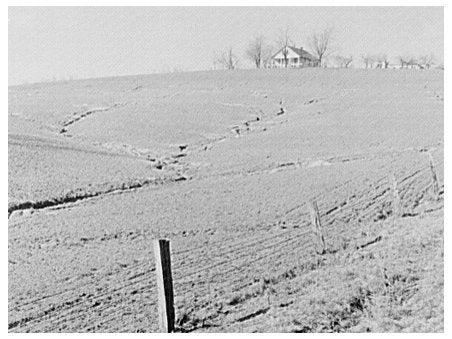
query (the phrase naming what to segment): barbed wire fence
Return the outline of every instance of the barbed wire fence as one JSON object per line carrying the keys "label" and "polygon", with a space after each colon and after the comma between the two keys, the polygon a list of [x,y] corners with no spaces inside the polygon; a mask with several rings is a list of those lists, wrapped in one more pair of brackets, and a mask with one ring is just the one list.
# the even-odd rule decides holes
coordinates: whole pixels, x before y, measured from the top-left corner
{"label": "barbed wire fence", "polygon": [[[392,217],[398,218],[411,215],[424,199],[429,197],[437,200],[444,192],[444,187],[439,185],[436,168],[443,165],[443,159],[435,164],[429,152],[429,162],[418,167],[384,175],[353,192],[331,202],[325,200],[325,196],[339,194],[352,180],[365,182],[366,173],[345,182],[329,191],[321,193],[291,207],[282,215],[276,217],[288,221],[284,228],[270,227],[266,232],[238,235],[228,240],[222,239],[209,242],[204,246],[171,251],[171,266],[174,285],[174,302],[175,316],[169,329],[184,332],[192,331],[200,328],[216,326],[215,319],[228,313],[227,307],[233,308],[247,298],[246,294],[253,286],[261,294],[267,296],[269,308],[276,298],[271,289],[272,279],[291,274],[307,265],[317,265],[320,256],[354,245],[352,240],[363,223],[380,221]],[[8,311],[19,310],[25,314],[28,308],[45,299],[61,301],[39,312],[9,323],[9,331],[32,331],[37,328],[41,331],[65,331],[74,328],[92,332],[107,328],[111,331],[130,331],[131,326],[140,331],[152,331],[165,330],[158,326],[158,289],[155,277],[156,270],[151,259],[147,262],[140,262],[127,266],[127,271],[117,271],[117,281],[124,278],[125,282],[108,285],[93,290],[92,281],[88,280],[72,288],[11,306]],[[315,219],[319,219],[316,236],[313,241],[311,226]],[[315,217],[311,220],[313,214],[308,207],[315,201]],[[316,250],[319,238],[323,249],[320,254]],[[137,271],[136,275],[128,276],[126,272]],[[139,303],[138,311],[132,306]],[[87,303],[91,311],[86,313]],[[129,327],[122,325],[127,320]]]}

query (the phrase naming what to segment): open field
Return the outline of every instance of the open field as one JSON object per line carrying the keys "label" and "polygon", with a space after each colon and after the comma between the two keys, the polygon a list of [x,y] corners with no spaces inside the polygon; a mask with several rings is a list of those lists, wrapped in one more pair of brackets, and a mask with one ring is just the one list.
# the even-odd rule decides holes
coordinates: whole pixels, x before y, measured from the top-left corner
{"label": "open field", "polygon": [[[148,332],[157,330],[156,291],[151,240],[164,237],[171,240],[177,331],[266,332],[443,331],[443,139],[443,71],[298,69],[278,70],[182,73],[87,80],[9,87],[9,331],[14,332]],[[315,253],[307,202],[312,198],[318,202],[328,252],[322,256]],[[401,217],[395,219],[391,175],[396,177],[402,208]],[[439,199],[433,195],[428,155],[432,154],[439,183]]]}

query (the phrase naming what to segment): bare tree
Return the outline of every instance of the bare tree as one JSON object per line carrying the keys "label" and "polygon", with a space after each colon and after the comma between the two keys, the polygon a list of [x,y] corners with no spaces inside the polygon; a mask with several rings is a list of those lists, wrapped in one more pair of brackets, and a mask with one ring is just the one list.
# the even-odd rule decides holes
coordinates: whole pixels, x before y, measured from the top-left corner
{"label": "bare tree", "polygon": [[418,62],[416,58],[414,56],[410,56],[408,59],[407,65],[412,69],[413,68],[416,66],[418,66]]}
{"label": "bare tree", "polygon": [[376,67],[379,68],[388,68],[389,64],[389,59],[386,54],[379,54],[375,56],[374,59],[375,60],[377,64]]}
{"label": "bare tree", "polygon": [[246,49],[246,54],[249,59],[255,64],[256,68],[260,68],[262,65],[264,61],[266,50],[265,40],[263,35],[259,35],[254,38],[249,44],[247,51]]}
{"label": "bare tree", "polygon": [[263,50],[262,57],[262,66],[265,68],[270,68],[271,66],[272,57],[274,52],[274,50],[272,46],[270,45],[265,45]]}
{"label": "bare tree", "polygon": [[405,68],[414,68],[415,66],[419,66],[417,59],[413,56],[407,55],[402,55],[404,56],[399,56],[398,59],[402,69]]}
{"label": "bare tree", "polygon": [[318,59],[319,61],[319,67],[323,66],[322,65],[322,61],[326,56],[329,49],[330,45],[332,31],[331,29],[327,29],[320,33],[314,33],[311,37],[309,41],[309,45]]}
{"label": "bare tree", "polygon": [[223,69],[233,70],[237,68],[238,60],[238,58],[234,55],[232,47],[229,47],[229,48],[220,53],[220,54],[216,59],[216,64],[220,65]]}
{"label": "bare tree", "polygon": [[345,57],[344,62],[344,64],[345,68],[349,68],[351,64],[353,61],[353,56],[351,55],[347,56],[349,57]]}
{"label": "bare tree", "polygon": [[289,43],[293,42],[291,41],[288,28],[284,29],[286,30],[281,30],[278,38],[277,43],[280,48],[282,48],[282,52],[284,60],[284,64],[287,69],[288,66],[288,55],[289,51],[288,49]]}
{"label": "bare tree", "polygon": [[383,64],[385,69],[387,69],[389,67],[390,63],[389,59],[385,53],[382,57]]}
{"label": "bare tree", "polygon": [[344,68],[348,68],[350,67],[352,62],[353,62],[353,56],[351,55],[347,57],[338,55],[334,57],[336,62],[339,67]]}
{"label": "bare tree", "polygon": [[430,67],[434,64],[435,56],[432,54],[428,55],[425,55],[421,56],[418,58],[419,62],[419,65],[426,69],[430,69]]}
{"label": "bare tree", "polygon": [[397,56],[399,57],[397,58],[399,62],[402,69],[406,66],[407,66],[408,62],[408,58],[405,56],[399,55],[401,56]]}
{"label": "bare tree", "polygon": [[364,54],[360,56],[365,65],[365,68],[372,68],[373,65],[375,61],[375,57],[369,54]]}

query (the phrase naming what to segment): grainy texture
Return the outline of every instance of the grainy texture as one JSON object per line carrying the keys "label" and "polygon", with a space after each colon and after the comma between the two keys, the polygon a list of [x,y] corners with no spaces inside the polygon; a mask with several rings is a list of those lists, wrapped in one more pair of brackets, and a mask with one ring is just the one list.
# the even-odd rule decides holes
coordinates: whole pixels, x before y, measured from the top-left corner
{"label": "grainy texture", "polygon": [[[157,293],[151,240],[163,238],[171,239],[176,322],[176,331],[270,332],[443,331],[443,205],[444,189],[443,150],[443,72],[438,70],[281,69],[277,70],[187,73],[88,80],[9,87],[9,255],[8,318],[10,332],[158,332]],[[327,251],[322,257],[316,254],[310,234],[310,216],[305,201],[317,200]],[[390,174],[396,175],[402,214],[394,223]],[[432,199],[432,178],[426,152],[433,154],[438,185],[438,199]],[[284,114],[279,114],[281,100],[284,104]]]}

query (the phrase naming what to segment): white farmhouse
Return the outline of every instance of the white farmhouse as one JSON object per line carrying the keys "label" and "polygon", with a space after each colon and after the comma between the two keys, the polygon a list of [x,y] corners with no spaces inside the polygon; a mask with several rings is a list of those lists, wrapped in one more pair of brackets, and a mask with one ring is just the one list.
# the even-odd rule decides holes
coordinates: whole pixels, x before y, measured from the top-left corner
{"label": "white farmhouse", "polygon": [[277,53],[272,56],[271,61],[271,67],[278,68],[284,68],[315,67],[319,67],[319,60],[312,55],[301,47],[297,48],[293,46],[285,46],[280,49]]}

